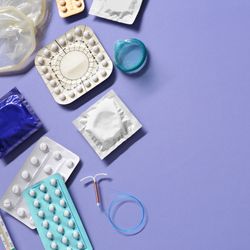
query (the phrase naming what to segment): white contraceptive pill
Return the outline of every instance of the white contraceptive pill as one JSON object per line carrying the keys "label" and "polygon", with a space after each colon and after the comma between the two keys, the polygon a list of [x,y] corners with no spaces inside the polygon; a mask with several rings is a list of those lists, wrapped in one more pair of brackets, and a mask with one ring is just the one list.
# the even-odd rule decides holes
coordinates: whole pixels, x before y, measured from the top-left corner
{"label": "white contraceptive pill", "polygon": [[83,11],[85,7],[84,1],[82,0],[56,0],[57,4],[58,10],[60,17],[64,18],[67,17],[77,14]]}
{"label": "white contraceptive pill", "polygon": [[140,129],[142,126],[140,122],[137,119],[129,110],[119,97],[115,93],[114,91],[110,91],[102,98],[93,105],[86,111],[81,114],[73,123],[78,130],[85,138],[95,151],[102,160],[108,155],[115,149]]}
{"label": "white contraceptive pill", "polygon": [[80,25],[70,30],[47,46],[39,51],[36,57],[35,62],[36,67],[53,97],[56,102],[63,105],[71,103],[101,83],[109,77],[113,69],[113,64],[110,58],[94,33],[88,26]]}
{"label": "white contraceptive pill", "polygon": [[[75,154],[56,142],[45,136],[44,136],[36,144],[31,154],[27,159],[23,166],[18,173],[0,201],[0,207],[14,217],[32,229],[36,228],[35,226],[25,202],[23,199],[22,194],[23,190],[49,176],[56,173],[60,173],[63,177],[65,181],[69,178],[71,174],[79,162],[79,157]],[[47,194],[46,186],[42,184],[39,188],[41,192],[44,192],[44,201],[49,204],[51,200],[51,196]],[[34,198],[34,206],[39,208],[41,203],[39,200],[35,199],[37,194],[34,190],[30,190],[30,196]],[[56,185],[56,180],[51,179],[51,185]],[[50,211],[54,211],[53,205],[49,207]],[[43,213],[39,213],[39,217],[43,217]],[[60,204],[64,205],[63,199]]]}

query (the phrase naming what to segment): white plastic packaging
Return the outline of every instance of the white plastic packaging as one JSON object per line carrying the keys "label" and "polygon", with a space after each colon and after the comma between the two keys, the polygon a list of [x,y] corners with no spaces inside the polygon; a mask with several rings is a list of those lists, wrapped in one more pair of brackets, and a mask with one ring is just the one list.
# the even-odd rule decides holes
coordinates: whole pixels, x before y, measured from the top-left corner
{"label": "white plastic packaging", "polygon": [[89,14],[97,16],[115,21],[127,24],[133,24],[137,16],[141,6],[143,0],[93,0],[93,1]]}
{"label": "white plastic packaging", "polygon": [[46,15],[46,0],[0,0],[0,7],[10,7],[10,6],[14,7],[18,10],[22,12],[26,17],[30,18],[33,22],[35,27],[36,27],[40,26],[43,22]]}
{"label": "white plastic packaging", "polygon": [[142,126],[141,124],[116,94],[111,90],[102,98],[93,105],[86,111],[81,114],[73,123],[78,130],[85,138],[95,151],[102,160],[108,155],[115,149],[139,130]]}
{"label": "white plastic packaging", "polygon": [[64,105],[71,103],[101,83],[109,77],[113,69],[113,64],[105,50],[92,30],[88,26],[80,25],[70,30],[38,52],[35,60],[35,64],[38,71],[43,79],[54,99],[58,103]]}
{"label": "white plastic packaging", "polygon": [[0,204],[0,208],[4,210],[21,222],[32,229],[35,229],[34,223],[30,215],[30,213],[24,200],[22,196],[22,191],[28,187],[38,182],[51,175],[59,172],[66,182],[79,162],[79,157],[61,145],[52,140],[48,137],[44,136],[37,142],[31,154],[26,161],[1,199]]}
{"label": "white plastic packaging", "polygon": [[8,7],[4,8],[0,8],[0,73],[3,73],[15,71],[19,71],[23,68],[27,61],[34,51],[36,47],[35,31],[34,26],[32,21],[28,18],[20,11],[13,7]]}

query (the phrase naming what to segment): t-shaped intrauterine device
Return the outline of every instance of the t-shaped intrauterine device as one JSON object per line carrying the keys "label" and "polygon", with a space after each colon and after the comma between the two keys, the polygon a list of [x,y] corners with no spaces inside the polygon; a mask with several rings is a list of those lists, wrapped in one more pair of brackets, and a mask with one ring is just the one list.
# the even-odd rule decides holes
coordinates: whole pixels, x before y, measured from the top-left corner
{"label": "t-shaped intrauterine device", "polygon": [[81,179],[80,182],[84,181],[88,179],[92,179],[90,180],[93,181],[95,193],[96,195],[96,203],[99,208],[101,204],[101,200],[99,188],[98,184],[97,177],[102,176],[107,176],[107,174],[105,173],[99,173],[93,176],[88,176]]}

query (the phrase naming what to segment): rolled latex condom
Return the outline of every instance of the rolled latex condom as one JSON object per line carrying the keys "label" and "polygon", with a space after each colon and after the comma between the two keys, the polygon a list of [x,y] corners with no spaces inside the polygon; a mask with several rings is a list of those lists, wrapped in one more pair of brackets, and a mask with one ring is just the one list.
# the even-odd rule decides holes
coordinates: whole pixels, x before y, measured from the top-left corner
{"label": "rolled latex condom", "polygon": [[131,74],[139,72],[145,65],[147,61],[148,55],[148,53],[146,47],[143,42],[138,39],[134,38],[130,39],[122,40],[118,40],[115,44],[114,50],[115,64],[122,72],[129,74]]}

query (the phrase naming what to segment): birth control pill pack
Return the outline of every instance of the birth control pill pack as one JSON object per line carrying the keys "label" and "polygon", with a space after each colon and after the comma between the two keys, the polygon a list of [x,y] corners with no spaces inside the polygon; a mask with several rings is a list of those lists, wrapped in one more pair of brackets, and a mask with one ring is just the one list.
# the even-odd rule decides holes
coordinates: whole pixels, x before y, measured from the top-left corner
{"label": "birth control pill pack", "polygon": [[35,62],[36,67],[43,79],[54,99],[58,103],[64,105],[71,103],[101,83],[109,77],[113,69],[113,64],[105,50],[92,30],[88,26],[80,25],[70,30],[47,46],[39,51],[36,57]]}
{"label": "birth control pill pack", "polygon": [[140,129],[142,126],[141,124],[122,101],[115,93],[112,89],[110,92],[109,92],[86,111],[81,114],[73,123],[78,130],[85,138],[95,151],[101,159],[103,159],[124,142]]}
{"label": "birth control pill pack", "polygon": [[31,154],[26,161],[3,196],[0,202],[0,208],[4,210],[21,222],[34,230],[35,226],[26,204],[21,194],[22,194],[23,190],[30,186],[55,173],[60,173],[66,181],[68,179],[80,160],[78,156],[59,144],[49,138],[44,136],[37,142]]}
{"label": "birth control pill pack", "polygon": [[68,17],[79,13],[83,11],[85,7],[84,1],[82,0],[56,0],[59,14],[62,18]]}
{"label": "birth control pill pack", "polygon": [[26,189],[23,194],[35,223],[40,237],[46,250],[52,249],[63,250],[79,250],[83,249],[88,250],[93,250],[87,234],[65,184],[62,178],[59,174],[55,174],[32,186]]}

